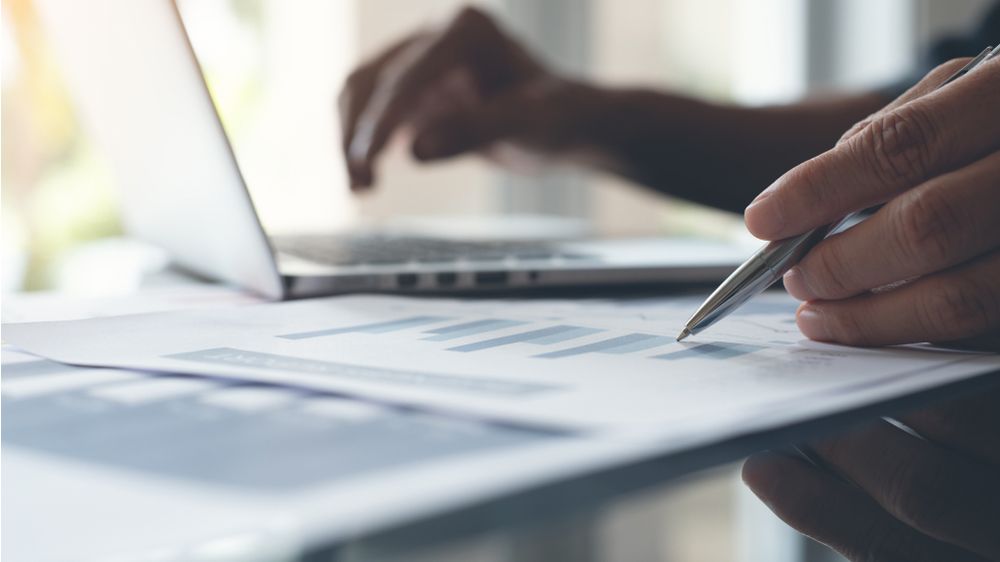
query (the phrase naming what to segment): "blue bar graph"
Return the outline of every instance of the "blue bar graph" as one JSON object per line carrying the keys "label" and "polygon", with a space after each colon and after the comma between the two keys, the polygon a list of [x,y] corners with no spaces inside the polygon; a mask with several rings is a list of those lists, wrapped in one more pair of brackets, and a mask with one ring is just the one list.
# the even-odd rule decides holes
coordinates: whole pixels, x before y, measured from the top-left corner
{"label": "blue bar graph", "polygon": [[713,344],[702,344],[677,351],[652,357],[656,359],[671,360],[676,360],[692,358],[727,359],[755,352],[763,348],[759,346],[732,344],[723,345]]}
{"label": "blue bar graph", "polygon": [[[383,334],[410,329],[420,329],[414,337],[429,342],[445,342],[486,333],[485,339],[446,348],[447,351],[466,353],[481,351],[521,343],[528,343],[540,346],[552,346],[607,331],[603,329],[571,325],[556,325],[490,337],[488,333],[520,326],[530,326],[532,321],[495,318],[486,318],[474,320],[444,316],[420,315],[385,321],[280,335],[283,339],[298,340],[352,333]],[[532,357],[542,359],[559,359],[591,354],[624,355],[669,345],[671,350],[648,358],[672,361],[694,358],[724,360],[753,353],[765,348],[760,346],[717,342],[692,345],[675,345],[674,338],[660,334],[631,333],[585,343],[578,343],[572,347],[543,352]],[[32,363],[25,371],[43,370],[48,366]],[[428,326],[449,321],[453,323],[436,326]]]}
{"label": "blue bar graph", "polygon": [[478,334],[486,332],[499,330],[524,324],[527,322],[499,319],[486,319],[482,320],[474,321],[428,330],[426,333],[435,335],[423,339],[428,341],[444,341]]}
{"label": "blue bar graph", "polygon": [[351,333],[359,333],[378,334],[401,330],[442,321],[449,320],[449,317],[429,316],[417,316],[397,320],[314,331],[295,333],[276,336],[284,339],[297,340]]}
{"label": "blue bar graph", "polygon": [[640,351],[674,342],[674,338],[650,334],[634,333],[567,349],[555,351],[535,356],[541,358],[553,359],[581,355],[591,353],[622,354]]}
{"label": "blue bar graph", "polygon": [[544,345],[559,343],[603,331],[599,329],[565,325],[559,325],[546,328],[485,340],[450,348],[449,351],[464,352],[474,352],[516,343],[529,343]]}

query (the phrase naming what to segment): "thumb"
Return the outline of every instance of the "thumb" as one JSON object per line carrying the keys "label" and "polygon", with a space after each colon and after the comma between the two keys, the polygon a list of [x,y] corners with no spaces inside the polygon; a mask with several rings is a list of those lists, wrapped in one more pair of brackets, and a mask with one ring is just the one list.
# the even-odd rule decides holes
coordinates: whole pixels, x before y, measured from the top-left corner
{"label": "thumb", "polygon": [[463,107],[441,114],[431,121],[421,125],[416,132],[412,147],[413,156],[422,162],[447,158],[487,148],[492,144],[525,133],[540,117],[536,115],[538,108],[537,99],[518,88],[499,95],[473,107]]}

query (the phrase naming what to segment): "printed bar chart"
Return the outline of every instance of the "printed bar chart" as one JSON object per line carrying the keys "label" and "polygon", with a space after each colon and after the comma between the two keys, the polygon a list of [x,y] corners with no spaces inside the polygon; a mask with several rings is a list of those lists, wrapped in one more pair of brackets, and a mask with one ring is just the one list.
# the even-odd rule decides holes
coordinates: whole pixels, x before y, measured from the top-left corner
{"label": "printed bar chart", "polygon": [[482,333],[504,329],[525,324],[527,322],[499,319],[484,319],[429,330],[425,332],[433,335],[424,339],[428,341],[445,341]]}
{"label": "printed bar chart", "polygon": [[[723,360],[751,354],[765,348],[760,346],[716,342],[693,345],[684,344],[675,346],[675,339],[669,335],[638,332],[615,336],[609,333],[607,338],[573,346],[571,341],[608,331],[600,328],[564,324],[540,327],[532,321],[497,318],[466,318],[430,315],[416,315],[397,319],[319,330],[279,335],[283,339],[300,340],[354,333],[379,335],[415,329],[414,337],[426,342],[444,342],[484,334],[486,339],[445,347],[444,351],[470,353],[490,350],[515,344],[526,343],[541,346],[554,346],[567,342],[572,346],[530,355],[534,359],[552,360],[576,357],[589,354],[622,355],[641,352],[659,347],[670,346],[675,349],[669,352],[644,356],[651,359],[672,361],[696,358],[715,360]],[[490,336],[490,332],[497,332],[525,325],[526,331]],[[427,325],[448,322],[452,323],[432,327]]]}
{"label": "printed bar chart", "polygon": [[449,320],[451,318],[436,316],[415,316],[397,320],[352,326],[314,331],[295,333],[276,336],[285,339],[295,340],[329,336],[348,333],[358,333],[381,334]]}
{"label": "printed bar chart", "polygon": [[677,351],[652,357],[656,359],[669,360],[676,360],[694,358],[723,359],[727,359],[744,355],[763,349],[763,347],[757,346],[734,344],[721,345],[711,344],[702,344]]}
{"label": "printed bar chart", "polygon": [[[293,491],[349,479],[470,454],[516,448],[564,438],[568,434],[547,429],[453,417],[300,389],[184,377],[154,376],[125,371],[116,372],[127,379],[87,376],[95,371],[64,365],[31,376],[38,388],[47,387],[44,392],[17,392],[25,379],[7,380],[7,368],[42,360],[3,364],[3,448],[13,445],[41,453],[99,465],[209,485],[273,492]],[[76,380],[70,387],[57,380]]]}
{"label": "printed bar chart", "polygon": [[371,367],[234,348],[213,348],[169,355],[170,358],[209,364],[236,366],[247,369],[268,370],[280,370],[373,382],[400,384],[437,388],[455,391],[501,395],[518,396],[548,391],[557,388],[550,385],[529,383],[497,379],[395,369]]}
{"label": "printed bar chart", "polygon": [[565,325],[559,325],[550,327],[471,343],[451,348],[448,351],[465,352],[473,352],[518,343],[531,343],[541,345],[550,345],[589,335],[603,331],[599,329]]}
{"label": "printed bar chart", "polygon": [[651,334],[634,333],[567,349],[555,351],[535,356],[541,358],[554,359],[591,353],[622,354],[640,351],[672,343],[675,339]]}

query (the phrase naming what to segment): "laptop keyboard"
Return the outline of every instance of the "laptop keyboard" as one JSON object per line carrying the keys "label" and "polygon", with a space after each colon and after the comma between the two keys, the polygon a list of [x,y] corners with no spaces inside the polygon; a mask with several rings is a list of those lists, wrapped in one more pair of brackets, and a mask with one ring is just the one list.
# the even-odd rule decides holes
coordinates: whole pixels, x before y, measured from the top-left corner
{"label": "laptop keyboard", "polygon": [[554,244],[536,241],[468,242],[429,238],[378,236],[339,237],[310,235],[277,237],[272,240],[278,251],[316,262],[332,265],[386,265],[412,263],[449,263],[458,261],[479,262],[490,262],[510,260],[523,261],[574,260],[591,260],[594,256],[564,251]]}

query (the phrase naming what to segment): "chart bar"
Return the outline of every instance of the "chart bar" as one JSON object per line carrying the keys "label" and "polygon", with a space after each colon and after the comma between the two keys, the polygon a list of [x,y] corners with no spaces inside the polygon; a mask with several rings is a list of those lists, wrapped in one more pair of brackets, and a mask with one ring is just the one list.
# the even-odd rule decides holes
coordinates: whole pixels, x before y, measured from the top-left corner
{"label": "chart bar", "polygon": [[702,344],[682,350],[655,356],[652,358],[667,360],[676,360],[692,358],[727,359],[755,352],[763,348],[759,346],[732,344],[721,345],[715,344]]}
{"label": "chart bar", "polygon": [[601,329],[582,327],[571,327],[572,329],[559,333],[546,335],[535,339],[529,343],[540,345],[548,345],[560,343],[573,339],[590,335],[604,331]]}
{"label": "chart bar", "polygon": [[279,338],[295,340],[336,335],[348,333],[361,333],[378,334],[401,330],[442,321],[448,320],[448,317],[432,316],[416,316],[397,320],[367,324],[322,330],[279,335]]}
{"label": "chart bar", "polygon": [[567,349],[542,354],[535,357],[553,359],[581,355],[591,353],[621,354],[639,351],[670,343],[674,339],[664,336],[659,336],[650,334],[634,333]]}
{"label": "chart bar", "polygon": [[532,343],[542,345],[559,343],[603,331],[598,329],[564,325],[550,327],[481,341],[452,348],[448,351],[467,352],[474,352],[516,343]]}
{"label": "chart bar", "polygon": [[654,336],[647,339],[637,340],[631,343],[601,351],[601,353],[612,354],[623,354],[641,351],[660,346],[671,344],[676,342],[676,338],[667,336]]}
{"label": "chart bar", "polygon": [[167,355],[166,358],[209,364],[220,364],[274,372],[290,372],[319,375],[347,380],[415,386],[425,388],[440,388],[446,390],[514,397],[552,390],[559,388],[551,385],[512,381],[503,379],[456,375],[372,367],[245,350],[236,348],[213,348],[203,350]]}
{"label": "chart bar", "polygon": [[525,324],[525,322],[499,319],[485,319],[432,329],[425,332],[434,335],[423,339],[430,341],[444,341],[512,327]]}

